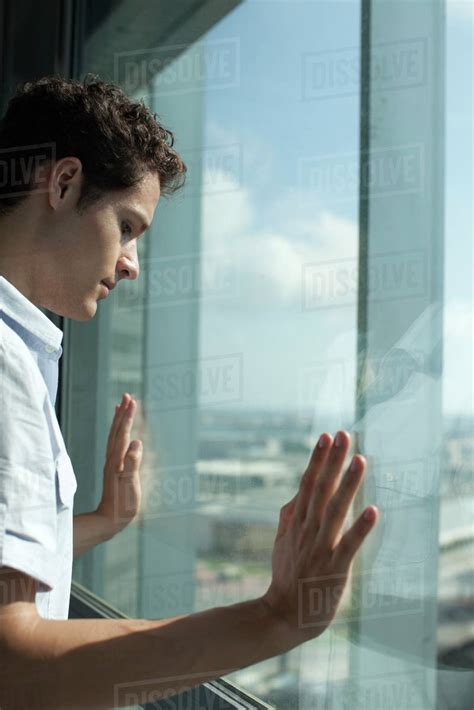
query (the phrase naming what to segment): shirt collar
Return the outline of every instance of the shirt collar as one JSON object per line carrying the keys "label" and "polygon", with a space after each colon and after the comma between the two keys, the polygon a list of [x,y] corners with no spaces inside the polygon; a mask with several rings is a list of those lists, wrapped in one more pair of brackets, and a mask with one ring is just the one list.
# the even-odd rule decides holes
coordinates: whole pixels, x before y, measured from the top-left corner
{"label": "shirt collar", "polygon": [[30,301],[8,280],[0,274],[0,308],[13,323],[20,331],[23,338],[29,347],[48,359],[57,360],[61,357],[63,351],[61,345],[63,333],[41,310]]}

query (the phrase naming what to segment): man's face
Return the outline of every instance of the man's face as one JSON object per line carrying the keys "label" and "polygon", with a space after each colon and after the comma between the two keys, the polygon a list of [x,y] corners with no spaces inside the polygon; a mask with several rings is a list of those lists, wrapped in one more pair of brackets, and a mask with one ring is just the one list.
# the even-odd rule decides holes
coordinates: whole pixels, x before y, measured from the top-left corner
{"label": "man's face", "polygon": [[81,321],[90,320],[96,313],[98,300],[108,297],[102,281],[117,284],[120,279],[138,279],[139,269],[137,250],[137,240],[151,222],[160,196],[159,176],[151,171],[134,187],[106,193],[100,201],[92,204],[81,215],[74,210],[68,210],[54,223],[53,234],[45,235],[49,248],[49,259],[47,265],[43,262],[43,276],[40,305],[60,315]]}

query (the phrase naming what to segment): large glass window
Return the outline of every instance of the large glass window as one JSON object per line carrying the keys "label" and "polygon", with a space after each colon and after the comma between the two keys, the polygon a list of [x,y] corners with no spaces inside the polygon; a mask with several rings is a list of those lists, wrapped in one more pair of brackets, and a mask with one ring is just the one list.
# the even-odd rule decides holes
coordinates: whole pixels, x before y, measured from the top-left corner
{"label": "large glass window", "polygon": [[107,436],[115,405],[126,390],[140,401],[133,434],[145,443],[142,471],[143,507],[139,520],[113,539],[74,561],[73,578],[130,616],[163,618],[256,597],[269,585],[271,553],[280,507],[292,498],[319,433],[345,428],[352,434],[353,450],[365,454],[370,464],[355,509],[370,501],[380,507],[380,523],[359,557],[336,620],[323,636],[289,653],[232,674],[228,679],[278,708],[468,708],[474,681],[468,662],[474,643],[472,603],[473,502],[472,191],[472,30],[468,2],[287,2],[259,0],[170,4],[133,0],[108,2],[86,1],[78,76],[90,70],[119,82],[130,96],[144,99],[173,133],[190,172],[184,190],[171,199],[160,199],[152,227],[139,243],[140,279],[121,282],[90,323],[66,323],[63,397],[64,431],[79,483],[75,512],[89,511],[99,502]]}

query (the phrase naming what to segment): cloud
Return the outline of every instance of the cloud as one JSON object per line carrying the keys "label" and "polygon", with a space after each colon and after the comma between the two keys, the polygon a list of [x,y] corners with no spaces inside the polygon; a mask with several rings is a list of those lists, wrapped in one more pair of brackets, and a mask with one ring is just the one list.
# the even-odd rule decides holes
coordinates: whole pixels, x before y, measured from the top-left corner
{"label": "cloud", "polygon": [[472,307],[472,302],[467,300],[451,300],[446,305],[444,311],[444,324],[446,337],[450,339],[469,336],[471,340],[471,346],[474,332],[474,321]]}
{"label": "cloud", "polygon": [[206,129],[205,142],[207,146],[220,146],[224,148],[231,146],[239,151],[242,174],[251,178],[253,184],[267,185],[273,182],[278,166],[277,153],[275,149],[275,145],[254,131],[246,132],[243,140],[242,132],[239,128],[211,119],[206,122],[205,131]]}
{"label": "cloud", "polygon": [[472,414],[474,403],[474,322],[472,301],[452,300],[446,304],[444,312],[443,393],[444,409],[450,412],[463,412],[467,414]]}
{"label": "cloud", "polygon": [[447,14],[448,18],[453,17],[463,20],[467,20],[471,21],[473,17],[473,13],[474,3],[470,0],[447,0]]}
{"label": "cloud", "polygon": [[[212,176],[212,183],[219,186],[219,192],[204,192],[202,204],[201,237],[204,249],[214,250],[232,247],[235,238],[250,229],[254,218],[253,210],[248,190],[240,186],[234,176],[227,174],[221,170],[214,170]],[[204,175],[203,184],[210,184],[211,180],[208,175]]]}
{"label": "cloud", "polygon": [[218,177],[218,184],[226,187],[226,191],[219,194],[205,194],[203,199],[202,228],[203,259],[212,258],[216,265],[220,257],[228,264],[230,253],[239,283],[239,307],[244,308],[259,306],[266,307],[301,306],[302,286],[303,266],[341,258],[355,257],[357,248],[357,227],[354,222],[323,210],[311,218],[281,214],[281,225],[262,229],[253,228],[256,221],[256,210],[248,189],[239,185],[233,177],[223,174]]}

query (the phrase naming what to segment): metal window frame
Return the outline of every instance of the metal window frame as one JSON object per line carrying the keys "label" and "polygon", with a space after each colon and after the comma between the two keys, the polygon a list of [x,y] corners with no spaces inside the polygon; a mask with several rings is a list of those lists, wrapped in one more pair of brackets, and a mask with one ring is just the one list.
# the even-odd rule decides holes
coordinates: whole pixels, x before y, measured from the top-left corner
{"label": "metal window frame", "polygon": [[[444,112],[445,108],[444,45],[444,21],[445,3],[398,3],[394,0],[361,0],[361,53],[360,156],[423,140],[423,168],[428,158],[423,194],[444,197]],[[426,260],[426,273],[422,296],[412,297],[403,315],[405,320],[392,321],[389,300],[377,305],[370,273],[371,259],[391,254],[391,246],[384,228],[394,214],[410,214],[394,201],[380,209],[376,187],[364,190],[363,160],[360,160],[358,324],[356,422],[362,421],[373,402],[363,382],[365,360],[395,348],[418,317],[429,313],[432,304],[443,303],[444,234],[444,199],[424,204],[419,198],[412,209],[418,219],[410,218],[419,228],[418,234],[429,236],[424,243],[420,237],[409,245],[400,240],[405,251],[413,247],[423,248],[430,258]],[[416,646],[411,662],[415,670],[422,656],[426,670],[430,662],[437,673],[423,671],[425,687],[416,688],[416,695],[423,693],[423,706],[432,707],[433,697],[440,693],[438,671],[445,669],[436,653],[437,605],[422,598],[417,616],[412,614],[408,621],[401,605],[396,633],[385,620],[372,624],[360,613],[351,625],[351,648],[350,665],[356,688],[366,682],[361,651],[380,651],[405,659],[408,668],[410,654]],[[374,71],[377,48],[420,38],[420,83],[413,84],[422,96],[421,104],[431,107],[431,115],[410,111],[409,99],[378,82]],[[437,327],[442,332],[442,318],[433,318],[430,327],[430,347],[422,350],[427,372],[433,380],[439,380],[442,369],[442,347],[436,347]],[[429,556],[413,563],[401,553],[397,563],[408,568],[417,564],[423,571],[423,588],[432,588],[437,578],[435,564],[428,565]],[[367,503],[374,503],[374,490],[365,482],[357,493],[354,504],[354,515],[360,514]],[[372,571],[369,549],[364,547],[354,563],[355,575]],[[395,104],[406,109],[409,119],[400,131],[393,130],[397,117],[389,111]],[[358,433],[357,451],[364,454],[360,446],[372,426],[365,422]],[[440,510],[430,509],[436,546]],[[436,405],[430,413],[436,424],[441,412],[441,397],[433,398]],[[359,608],[363,594],[362,585],[352,593],[353,606]],[[387,334],[382,334],[380,324],[383,313],[391,324]],[[408,23],[406,15],[416,5],[419,17]],[[388,660],[385,668],[381,665],[371,672],[380,674],[391,666]],[[389,375],[380,367],[379,380]],[[390,90],[397,99],[390,104]],[[424,633],[417,635],[416,629],[422,627]],[[391,600],[395,608],[396,590]],[[392,252],[401,249],[397,243]],[[370,577],[366,573],[364,585]]]}
{"label": "metal window frame", "polygon": [[[206,682],[190,691],[166,699],[164,705],[159,702],[148,703],[142,706],[146,710],[154,710],[161,707],[169,709],[174,708],[188,708],[193,707],[186,698],[191,694],[198,694],[199,707],[206,707],[205,703],[206,697],[209,693],[215,694],[217,707],[221,710],[236,708],[240,710],[272,710],[273,706],[269,705],[241,688],[224,679],[218,679],[213,681]],[[82,585],[73,580],[72,584],[69,613],[69,618],[77,619],[94,618],[101,619],[130,618],[118,609],[112,606]]]}

